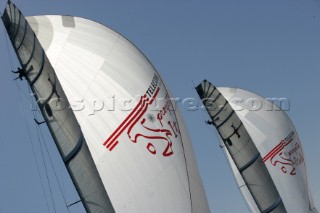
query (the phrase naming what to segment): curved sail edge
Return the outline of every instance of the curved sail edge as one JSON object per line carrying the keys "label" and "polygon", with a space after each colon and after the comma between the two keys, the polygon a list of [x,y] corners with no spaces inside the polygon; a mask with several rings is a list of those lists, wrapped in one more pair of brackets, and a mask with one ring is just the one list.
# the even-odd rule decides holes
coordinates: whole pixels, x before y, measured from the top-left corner
{"label": "curved sail edge", "polygon": [[32,16],[27,19],[44,49],[71,104],[105,188],[116,211],[127,212],[210,212],[205,193],[197,167],[191,143],[179,112],[174,106],[170,99],[170,94],[162,81],[160,76],[144,55],[131,43],[118,33],[102,25],[90,20],[78,17],[53,15],[55,16]]}
{"label": "curved sail edge", "polygon": [[87,212],[114,212],[113,207],[104,188],[96,167],[90,154],[86,141],[83,137],[81,129],[71,109],[58,107],[63,103],[67,105],[69,104],[65,94],[51,64],[37,38],[25,18],[15,5],[9,1],[2,17],[3,22],[23,70],[21,75],[27,79],[36,100],[49,129],[73,182],[79,194],[81,200]]}
{"label": "curved sail edge", "polygon": [[[277,190],[258,150],[246,128],[237,114],[230,104],[219,90],[207,80],[204,80],[195,88],[202,101],[211,119],[208,123],[213,125],[216,129],[221,139],[233,162],[245,183],[249,192],[260,212],[266,213],[273,212],[287,212],[283,204],[282,199]],[[249,204],[249,207],[254,205]]]}
{"label": "curved sail edge", "polygon": [[236,88],[218,87],[219,91],[224,95],[239,117],[248,131],[262,156],[265,164],[283,200],[285,206],[288,212],[308,212],[317,213],[317,209],[315,208],[308,184],[306,166],[302,146],[297,133],[290,119],[286,113],[280,109],[281,105],[277,105],[273,102],[251,92],[241,89]]}

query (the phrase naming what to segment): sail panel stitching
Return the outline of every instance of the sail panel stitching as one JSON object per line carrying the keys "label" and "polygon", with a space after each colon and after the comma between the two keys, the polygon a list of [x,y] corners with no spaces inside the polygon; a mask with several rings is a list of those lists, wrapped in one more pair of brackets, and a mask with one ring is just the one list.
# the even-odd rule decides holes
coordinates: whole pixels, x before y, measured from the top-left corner
{"label": "sail panel stitching", "polygon": [[33,86],[34,84],[38,79],[42,73],[44,67],[45,61],[46,60],[44,51],[42,49],[42,62],[41,67],[35,78],[34,78],[30,84],[30,86]]}
{"label": "sail panel stitching", "polygon": [[84,138],[82,132],[80,136],[80,137],[76,145],[72,151],[64,158],[64,162],[65,164],[69,164],[70,162],[79,152],[80,151],[83,144]]}
{"label": "sail panel stitching", "polygon": [[269,213],[276,209],[282,202],[282,200],[280,196],[277,201],[265,210],[261,212],[264,213]]}
{"label": "sail panel stitching", "polygon": [[259,158],[260,154],[259,151],[250,161],[243,166],[244,167],[239,168],[239,172],[241,173],[249,167]]}

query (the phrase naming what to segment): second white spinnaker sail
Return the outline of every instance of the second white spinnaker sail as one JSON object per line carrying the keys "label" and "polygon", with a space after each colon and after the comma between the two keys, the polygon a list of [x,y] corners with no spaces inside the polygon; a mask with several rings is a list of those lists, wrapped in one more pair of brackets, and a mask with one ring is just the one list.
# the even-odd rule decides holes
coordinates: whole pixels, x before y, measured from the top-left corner
{"label": "second white spinnaker sail", "polygon": [[211,119],[210,123],[215,126],[225,147],[227,150],[234,164],[245,184],[256,206],[260,212],[265,213],[275,212],[284,213],[286,212],[283,202],[262,159],[261,155],[254,143],[252,138],[235,111],[219,90],[208,81],[205,80],[196,87],[196,89]]}
{"label": "second white spinnaker sail", "polygon": [[[247,129],[263,158],[263,160],[277,188],[286,208],[287,212],[300,212],[317,213],[317,210],[314,206],[312,197],[309,188],[305,161],[301,143],[297,133],[290,119],[285,112],[280,109],[275,103],[251,92],[242,89],[230,88],[217,88],[229,102],[232,107],[236,110],[237,114]],[[288,107],[284,100],[279,100],[280,107]],[[232,170],[236,174],[237,170]]]}
{"label": "second white spinnaker sail", "polygon": [[[214,114],[213,119],[213,123],[219,132],[222,126],[218,123],[222,119],[226,118],[224,122],[229,128],[233,135],[242,136],[241,128],[245,128],[251,139],[246,142],[253,143],[261,156],[261,161],[264,163],[254,169],[263,171],[266,166],[268,174],[273,181],[269,188],[275,187],[281,198],[285,208],[280,212],[299,212],[318,213],[316,212],[308,185],[306,169],[302,147],[295,129],[292,123],[286,113],[273,103],[253,93],[241,89],[229,88],[217,88],[207,81],[203,81],[199,86],[197,90],[204,103],[207,108],[209,115]],[[244,197],[251,211],[255,213],[266,212],[259,208],[258,199],[269,199],[265,197],[257,197],[250,189],[252,183],[248,182],[241,169],[238,168],[229,143],[224,141],[222,145],[235,177],[240,190]],[[256,176],[256,184],[263,186],[263,180]],[[233,118],[235,113],[241,122],[240,126]],[[240,153],[247,148],[243,146],[239,150]],[[199,88],[203,89],[203,93],[199,93]],[[237,142],[232,140],[232,146]],[[229,105],[231,109],[225,107]],[[232,109],[232,114],[229,113]]]}

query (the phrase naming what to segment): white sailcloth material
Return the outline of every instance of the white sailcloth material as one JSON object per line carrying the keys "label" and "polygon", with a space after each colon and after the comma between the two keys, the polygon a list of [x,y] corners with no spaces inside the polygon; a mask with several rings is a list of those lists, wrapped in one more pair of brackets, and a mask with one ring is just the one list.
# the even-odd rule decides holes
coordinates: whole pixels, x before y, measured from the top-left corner
{"label": "white sailcloth material", "polygon": [[[301,143],[297,133],[290,119],[285,112],[281,110],[277,105],[262,97],[245,90],[232,88],[217,88],[228,101],[237,114],[249,133],[261,155],[266,166],[276,186],[285,206],[287,212],[317,213],[308,185],[308,181],[304,156]],[[283,102],[279,102],[281,107],[285,107]],[[238,172],[233,168],[232,169],[236,176]],[[241,182],[237,180],[238,184],[241,185]]]}
{"label": "white sailcloth material", "polygon": [[232,161],[231,165],[233,170],[237,170],[236,175],[236,179],[240,184],[241,180],[247,186],[241,190],[244,194],[245,199],[248,201],[254,201],[254,204],[249,204],[249,207],[252,207],[252,211],[256,211],[256,206],[261,213],[285,213],[286,211],[281,198],[275,186],[259,152],[252,139],[249,133],[236,113],[224,96],[220,92],[220,91],[209,82],[204,79],[196,88],[197,91],[211,119],[209,123],[213,125],[217,130],[223,143],[223,146],[228,153],[227,155],[228,159]]}
{"label": "white sailcloth material", "polygon": [[92,157],[115,212],[135,212],[139,213],[150,212],[184,212],[204,213],[209,212],[206,196],[196,164],[191,144],[181,117],[170,99],[170,95],[156,70],[139,50],[120,34],[100,24],[83,18],[57,15],[58,16],[38,16],[26,17],[29,23],[35,33],[49,60],[75,113],[76,118],[79,123]]}

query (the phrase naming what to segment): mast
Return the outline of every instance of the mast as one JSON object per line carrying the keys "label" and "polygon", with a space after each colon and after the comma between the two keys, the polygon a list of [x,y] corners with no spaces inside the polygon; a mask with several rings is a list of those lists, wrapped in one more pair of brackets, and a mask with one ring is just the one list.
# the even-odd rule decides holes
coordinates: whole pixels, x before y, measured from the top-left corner
{"label": "mast", "polygon": [[69,103],[54,70],[36,36],[25,18],[19,9],[9,0],[2,17],[3,22],[22,68],[21,77],[25,77],[32,91],[62,158],[83,204],[88,213],[103,212],[113,213],[114,210],[97,170],[87,146],[84,136],[72,110],[69,106]]}
{"label": "mast", "polygon": [[287,212],[277,189],[265,165],[259,152],[247,130],[238,116],[226,99],[215,86],[205,80],[196,87],[196,89],[211,119],[208,123],[213,125],[217,130],[231,158],[244,181],[254,201],[260,212],[264,213],[275,212]]}

